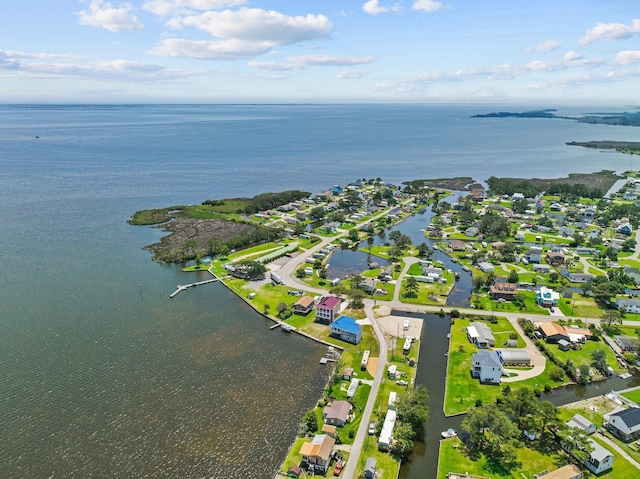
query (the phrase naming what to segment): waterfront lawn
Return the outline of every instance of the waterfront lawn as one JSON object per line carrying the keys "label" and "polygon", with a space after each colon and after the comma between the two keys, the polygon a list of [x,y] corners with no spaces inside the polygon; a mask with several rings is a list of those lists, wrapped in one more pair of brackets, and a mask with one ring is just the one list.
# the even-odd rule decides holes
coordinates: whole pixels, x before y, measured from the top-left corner
{"label": "waterfront lawn", "polygon": [[[545,344],[548,353],[557,359],[560,365],[570,359],[577,369],[584,363],[590,366],[593,361],[591,355],[595,351],[599,349],[605,350],[607,362],[615,371],[619,372],[623,371],[616,361],[614,353],[608,345],[603,341],[597,341],[587,340],[585,344],[581,345],[583,349],[575,350],[561,351],[557,344]],[[599,377],[601,373],[592,368],[592,371]]]}
{"label": "waterfront lawn", "polygon": [[[468,318],[457,318],[452,326],[447,371],[444,409],[445,415],[453,415],[466,412],[475,405],[478,400],[485,404],[493,401],[502,394],[502,388],[508,384],[512,391],[524,387],[528,387],[534,390],[542,390],[545,385],[554,386],[559,384],[550,378],[550,372],[554,365],[547,360],[544,372],[540,375],[530,379],[498,385],[480,384],[479,379],[473,379],[470,374],[472,355],[479,350],[467,340],[466,328],[472,320]],[[512,332],[516,332],[510,322],[503,318],[497,318],[497,324],[486,323],[493,329],[497,345],[507,339]],[[518,333],[518,344],[523,340]]]}
{"label": "waterfront lawn", "polygon": [[372,457],[376,460],[376,477],[385,478],[394,478],[398,477],[400,467],[400,463],[393,458],[390,454],[384,452],[378,451],[377,445],[378,435],[370,435],[372,436],[367,436],[363,443],[362,450],[356,467],[355,476],[353,477],[359,478],[363,477],[364,469],[367,458]]}
{"label": "waterfront lawn", "polygon": [[544,470],[550,471],[556,469],[569,462],[567,457],[561,451],[542,452],[524,447],[517,449],[517,461],[521,464],[518,468],[508,472],[504,471],[499,465],[490,464],[484,455],[475,460],[471,458],[459,437],[440,441],[440,447],[437,479],[446,479],[448,472],[466,473],[483,477],[490,477],[494,479],[508,478],[519,479],[532,477]]}
{"label": "waterfront lawn", "polygon": [[623,396],[629,400],[635,402],[636,404],[640,404],[640,389],[637,389],[634,391],[627,392],[621,395]]}
{"label": "waterfront lawn", "polygon": [[399,300],[404,303],[413,304],[437,305],[444,306],[447,298],[446,296],[451,288],[450,284],[418,283],[419,287],[416,297],[406,297],[404,287],[405,287],[406,279],[400,284],[401,290]]}

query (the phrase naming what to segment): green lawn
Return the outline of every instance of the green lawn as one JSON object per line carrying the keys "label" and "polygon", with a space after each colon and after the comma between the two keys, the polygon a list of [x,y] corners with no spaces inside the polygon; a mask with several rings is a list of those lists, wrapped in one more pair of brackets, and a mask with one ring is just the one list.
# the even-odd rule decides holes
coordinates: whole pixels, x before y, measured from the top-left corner
{"label": "green lawn", "polygon": [[[550,372],[554,365],[547,360],[544,372],[540,375],[530,379],[497,385],[480,384],[479,379],[473,379],[470,374],[472,355],[479,350],[467,340],[466,328],[472,320],[465,318],[457,318],[452,326],[447,370],[446,393],[444,411],[447,416],[466,412],[479,400],[486,404],[493,401],[502,394],[502,388],[507,384],[513,390],[523,387],[541,390],[547,385],[553,387],[560,384],[550,379]],[[493,329],[497,347],[515,330],[508,320],[499,317],[497,324],[486,323]],[[518,337],[519,345],[524,344],[523,339]]]}
{"label": "green lawn", "polygon": [[624,397],[636,403],[636,404],[640,404],[640,389],[635,389],[637,390],[633,391],[622,394]]}
{"label": "green lawn", "polygon": [[[591,354],[596,350],[601,349],[605,351],[608,363],[616,372],[621,372],[624,370],[618,365],[613,352],[603,341],[597,341],[587,340],[580,350],[561,351],[556,344],[544,344],[548,352],[560,361],[565,362],[569,359],[573,362],[577,369],[582,364],[591,365],[592,361]],[[600,377],[600,373],[592,369],[592,373]]]}
{"label": "green lawn", "polygon": [[535,475],[545,470],[550,471],[556,469],[569,462],[567,457],[562,452],[555,450],[548,452],[531,449],[524,447],[518,449],[517,454],[520,467],[512,471],[507,472],[497,465],[490,464],[484,455],[477,459],[472,459],[466,448],[459,438],[454,438],[441,441],[440,446],[438,474],[438,479],[445,479],[448,472],[466,473],[494,479],[509,478],[518,479],[531,478]]}

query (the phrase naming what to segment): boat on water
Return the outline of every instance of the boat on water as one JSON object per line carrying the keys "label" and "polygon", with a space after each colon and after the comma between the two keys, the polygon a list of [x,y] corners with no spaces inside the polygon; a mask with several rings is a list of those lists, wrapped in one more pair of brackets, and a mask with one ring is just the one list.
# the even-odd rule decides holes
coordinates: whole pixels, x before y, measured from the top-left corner
{"label": "boat on water", "polygon": [[290,332],[294,329],[293,328],[292,326],[288,324],[282,323],[281,326],[282,331],[290,333],[288,332]]}
{"label": "boat on water", "polygon": [[457,272],[455,274],[455,280],[459,280],[460,278],[460,274],[461,273]]}
{"label": "boat on water", "polygon": [[463,266],[460,268],[464,271],[469,272],[470,270],[470,268],[466,266]]}
{"label": "boat on water", "polygon": [[450,261],[453,263],[457,263],[457,259],[453,257],[450,257]]}
{"label": "boat on water", "polygon": [[457,436],[457,432],[454,429],[450,428],[445,431],[441,432],[442,437],[446,439],[449,438],[455,437]]}

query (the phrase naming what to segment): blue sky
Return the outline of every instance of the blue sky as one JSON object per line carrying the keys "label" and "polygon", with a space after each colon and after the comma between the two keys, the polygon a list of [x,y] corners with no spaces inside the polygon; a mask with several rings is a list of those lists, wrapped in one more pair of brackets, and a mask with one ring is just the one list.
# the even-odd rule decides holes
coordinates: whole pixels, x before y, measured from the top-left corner
{"label": "blue sky", "polygon": [[111,0],[19,0],[3,6],[0,25],[0,102],[420,102],[570,105],[635,105],[640,91],[640,6],[636,0],[340,0]]}

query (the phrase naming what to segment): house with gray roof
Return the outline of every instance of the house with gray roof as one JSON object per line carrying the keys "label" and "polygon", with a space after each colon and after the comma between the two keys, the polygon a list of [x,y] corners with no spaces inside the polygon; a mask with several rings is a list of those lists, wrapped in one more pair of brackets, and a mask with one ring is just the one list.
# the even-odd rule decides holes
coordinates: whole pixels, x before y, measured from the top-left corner
{"label": "house with gray roof", "polygon": [[340,427],[344,427],[348,420],[352,407],[352,405],[348,401],[334,400],[330,406],[326,406],[323,411],[323,418],[326,424],[334,425]]}
{"label": "house with gray roof", "polygon": [[640,438],[640,408],[634,408],[632,407],[624,410],[609,414],[605,414],[604,419],[604,425],[613,435],[626,442],[630,442]]}
{"label": "house with gray roof", "polygon": [[621,298],[617,298],[615,302],[616,306],[618,310],[630,313],[640,313],[640,300],[636,299]]}
{"label": "house with gray roof", "polygon": [[503,370],[501,361],[496,351],[482,350],[472,355],[472,361],[471,374],[473,378],[479,378],[481,383],[500,384]]}
{"label": "house with gray roof", "polygon": [[487,325],[483,323],[479,322],[471,322],[467,328],[467,336],[469,341],[474,344],[479,348],[484,349],[495,346],[495,339],[492,332],[491,328]]}
{"label": "house with gray roof", "polygon": [[571,419],[565,424],[569,427],[577,428],[583,431],[587,434],[593,434],[596,430],[596,426],[590,421],[583,416],[579,414],[575,414],[572,419]]}

